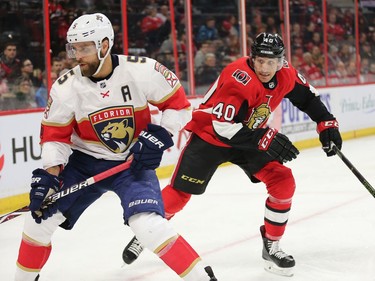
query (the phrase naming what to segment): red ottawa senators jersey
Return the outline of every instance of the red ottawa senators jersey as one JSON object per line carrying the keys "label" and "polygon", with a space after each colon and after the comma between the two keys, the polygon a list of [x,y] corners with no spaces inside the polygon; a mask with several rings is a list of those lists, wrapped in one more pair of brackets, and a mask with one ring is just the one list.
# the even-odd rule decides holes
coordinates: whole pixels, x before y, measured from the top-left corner
{"label": "red ottawa senators jersey", "polygon": [[186,125],[185,129],[194,133],[207,142],[217,146],[226,147],[247,147],[253,136],[254,129],[261,128],[265,126],[271,114],[280,103],[284,97],[289,99],[292,104],[309,115],[311,119],[317,122],[334,119],[320,99],[317,90],[307,82],[305,78],[300,74],[285,60],[283,66],[268,83],[263,83],[259,80],[251,66],[249,57],[243,57],[230,64],[225,68],[206,94],[201,105],[194,111],[192,120]]}

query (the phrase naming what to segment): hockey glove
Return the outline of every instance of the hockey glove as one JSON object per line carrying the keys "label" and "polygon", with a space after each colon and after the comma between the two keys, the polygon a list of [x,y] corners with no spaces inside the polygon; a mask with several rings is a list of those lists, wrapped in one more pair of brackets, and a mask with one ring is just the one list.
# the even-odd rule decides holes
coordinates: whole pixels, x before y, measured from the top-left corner
{"label": "hockey glove", "polygon": [[131,166],[132,170],[144,170],[149,169],[153,170],[159,167],[162,157],[164,151],[173,145],[173,141],[171,136],[166,129],[160,126],[153,124],[147,124],[147,130],[141,131],[138,137],[138,141],[134,144],[130,150],[133,156],[133,160]]}
{"label": "hockey glove", "polygon": [[342,139],[339,131],[339,127],[338,123],[335,119],[333,120],[319,122],[317,126],[317,131],[319,134],[319,139],[322,145],[322,148],[327,155],[328,157],[336,154],[332,148],[331,143],[332,141],[337,147],[337,148],[341,149],[342,145]]}
{"label": "hockey glove", "polygon": [[43,202],[47,197],[55,193],[59,190],[60,185],[60,181],[58,177],[49,173],[43,169],[35,169],[33,173],[31,184],[30,199],[30,203],[29,208],[35,221],[39,224],[42,220],[46,220],[49,216],[50,217],[57,212],[57,202]]}
{"label": "hockey glove", "polygon": [[296,158],[299,153],[298,149],[291,143],[288,137],[280,133],[274,128],[260,128],[255,130],[255,138],[257,142],[258,148],[259,150],[264,151],[271,157],[275,160],[281,163],[285,163],[292,160]]}

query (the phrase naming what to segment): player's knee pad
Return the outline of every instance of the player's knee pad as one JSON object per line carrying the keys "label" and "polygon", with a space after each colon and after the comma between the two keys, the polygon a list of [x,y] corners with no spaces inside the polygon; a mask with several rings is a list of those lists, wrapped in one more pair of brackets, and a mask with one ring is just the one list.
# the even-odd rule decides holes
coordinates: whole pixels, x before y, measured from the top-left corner
{"label": "player's knee pad", "polygon": [[153,252],[161,246],[172,239],[177,238],[178,234],[171,226],[166,219],[159,215],[155,213],[141,213],[134,215],[129,218],[129,225],[139,241],[149,249],[153,251]]}
{"label": "player's knee pad", "polygon": [[279,163],[275,161],[269,163],[254,176],[266,184],[268,192],[272,197],[282,200],[283,199],[290,199],[293,197],[295,189],[295,181],[291,169]]}
{"label": "player's knee pad", "polygon": [[66,218],[59,211],[51,217],[46,220],[42,220],[41,224],[37,224],[32,217],[30,212],[28,213],[25,219],[24,230],[24,239],[28,240],[38,245],[49,245],[52,236],[54,232],[57,228]]}

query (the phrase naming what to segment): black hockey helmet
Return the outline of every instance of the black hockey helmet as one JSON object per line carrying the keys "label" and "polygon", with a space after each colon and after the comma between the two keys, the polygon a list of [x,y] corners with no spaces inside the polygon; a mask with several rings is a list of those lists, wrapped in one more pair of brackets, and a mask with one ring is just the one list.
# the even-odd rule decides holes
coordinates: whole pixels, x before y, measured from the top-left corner
{"label": "black hockey helmet", "polygon": [[251,56],[254,58],[258,56],[262,57],[275,58],[280,58],[284,57],[285,49],[283,41],[281,37],[277,34],[267,33],[263,32],[263,33],[258,34],[251,48]]}

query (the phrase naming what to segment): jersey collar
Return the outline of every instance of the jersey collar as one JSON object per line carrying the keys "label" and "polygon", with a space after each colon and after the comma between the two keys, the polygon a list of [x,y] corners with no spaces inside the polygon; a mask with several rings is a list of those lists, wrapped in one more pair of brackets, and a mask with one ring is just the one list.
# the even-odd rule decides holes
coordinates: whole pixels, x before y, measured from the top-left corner
{"label": "jersey collar", "polygon": [[100,81],[103,80],[107,80],[111,77],[113,73],[115,68],[119,65],[119,59],[117,55],[113,54],[111,54],[112,66],[112,70],[106,77],[102,78],[89,77],[89,79],[95,83]]}
{"label": "jersey collar", "polygon": [[267,89],[274,90],[272,89],[276,88],[277,84],[276,74],[275,74],[272,79],[268,82],[264,83],[262,83],[265,88]]}

